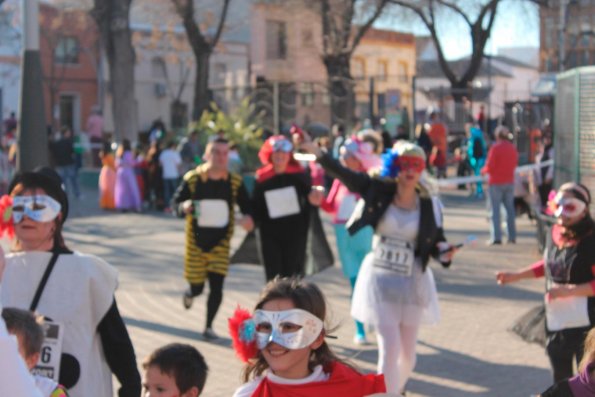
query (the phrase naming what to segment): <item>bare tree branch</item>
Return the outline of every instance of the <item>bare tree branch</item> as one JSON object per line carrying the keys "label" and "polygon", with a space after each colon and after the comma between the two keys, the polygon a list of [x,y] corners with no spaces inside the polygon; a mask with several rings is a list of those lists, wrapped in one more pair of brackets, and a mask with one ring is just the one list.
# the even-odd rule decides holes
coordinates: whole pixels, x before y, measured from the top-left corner
{"label": "bare tree branch", "polygon": [[228,9],[230,2],[230,0],[224,0],[223,9],[222,9],[216,33],[212,40],[211,45],[214,48],[217,44],[221,35],[225,22],[227,15]]}
{"label": "bare tree branch", "polygon": [[[482,60],[484,56],[485,46],[492,30],[496,16],[498,6],[501,0],[488,0],[483,4],[479,13],[475,19],[472,19],[466,11],[453,1],[449,0],[430,0],[424,5],[419,5],[419,2],[415,2],[410,0],[389,0],[390,3],[396,5],[412,10],[421,20],[428,30],[436,48],[439,64],[445,76],[454,88],[463,88],[467,87],[468,83],[474,79],[480,68]],[[462,17],[469,26],[472,45],[472,52],[468,66],[460,78],[457,76],[445,56],[444,51],[440,42],[436,27],[435,12],[435,4],[449,9]],[[537,3],[542,0],[529,0]],[[429,15],[425,15],[425,9]],[[486,23],[486,18],[489,18]]]}
{"label": "bare tree branch", "polygon": [[355,49],[359,44],[362,38],[375,21],[377,20],[388,3],[388,0],[377,0],[376,10],[368,19],[363,25],[361,25],[354,37],[349,53],[353,53]]}
{"label": "bare tree branch", "polygon": [[[480,68],[484,55],[484,50],[495,20],[497,8],[500,0],[491,0],[482,9],[476,21],[472,27],[472,52],[469,66],[460,80],[465,82],[473,80]],[[485,29],[483,27],[483,21],[489,11],[490,14],[489,21]]]}
{"label": "bare tree branch", "polygon": [[196,77],[194,90],[193,109],[193,119],[198,119],[202,113],[209,105],[208,77],[209,73],[209,60],[222,34],[227,17],[229,6],[232,0],[224,0],[222,10],[218,21],[216,30],[214,35],[210,38],[202,32],[195,18],[195,9],[193,0],[171,0],[178,14],[182,20],[190,46],[195,56],[196,72]]}
{"label": "bare tree branch", "polygon": [[450,1],[444,0],[437,0],[437,2],[448,8],[449,8],[461,16],[470,27],[473,25],[470,19],[469,18],[461,8],[456,4]]}

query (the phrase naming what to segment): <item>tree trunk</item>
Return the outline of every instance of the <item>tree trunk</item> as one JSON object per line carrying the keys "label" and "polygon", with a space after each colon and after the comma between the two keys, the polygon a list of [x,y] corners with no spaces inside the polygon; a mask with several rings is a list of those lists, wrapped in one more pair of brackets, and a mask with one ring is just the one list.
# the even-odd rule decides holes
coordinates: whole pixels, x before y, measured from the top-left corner
{"label": "tree trunk", "polygon": [[138,138],[138,124],[137,105],[135,97],[135,82],[134,78],[135,56],[131,40],[131,33],[129,24],[130,0],[109,0],[105,1],[95,0],[95,6],[92,13],[99,26],[108,62],[109,74],[112,102],[112,109],[115,129],[114,134],[115,140],[120,141],[125,138],[135,142]]}
{"label": "tree trunk", "polygon": [[211,53],[209,48],[202,48],[195,51],[196,65],[196,72],[194,88],[194,94],[192,116],[193,120],[198,120],[204,111],[208,109],[211,101],[211,95],[208,87],[209,75],[209,62]]}
{"label": "tree trunk", "polygon": [[115,128],[114,135],[116,140],[128,139],[134,142],[138,140],[138,124],[137,105],[135,97],[134,66],[135,65],[134,54],[130,41],[130,30],[124,32],[120,32],[114,35],[113,40],[113,49],[107,55],[109,66],[112,102],[112,110]]}
{"label": "tree trunk", "polygon": [[456,84],[451,84],[451,89],[453,101],[456,103],[462,103],[464,98],[471,100],[472,89],[469,88],[469,82],[460,80],[455,83]]}
{"label": "tree trunk", "polygon": [[350,57],[347,55],[329,55],[324,57],[324,62],[327,72],[328,84],[330,97],[331,117],[332,124],[341,124],[348,128],[352,125],[355,117],[354,111],[355,107],[355,103],[354,82],[350,73]]}

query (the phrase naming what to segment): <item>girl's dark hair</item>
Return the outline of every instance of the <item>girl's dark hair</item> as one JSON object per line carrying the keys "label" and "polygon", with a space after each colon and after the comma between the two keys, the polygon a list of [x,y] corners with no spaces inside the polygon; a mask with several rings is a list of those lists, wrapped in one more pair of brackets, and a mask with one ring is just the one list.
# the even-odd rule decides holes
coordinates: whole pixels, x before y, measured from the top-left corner
{"label": "girl's dark hair", "polygon": [[[278,277],[268,282],[261,293],[260,299],[256,305],[255,310],[261,309],[268,301],[286,299],[291,301],[295,307],[309,312],[313,314],[324,322],[326,319],[326,301],[322,292],[314,283],[309,283],[297,278],[283,278]],[[311,352],[309,367],[311,371],[315,366],[320,365],[324,368],[325,372],[329,372],[331,367],[334,362],[344,362],[333,353],[327,343],[324,340],[321,346]],[[244,369],[242,376],[244,382],[248,382],[252,378],[259,376],[269,367],[267,362],[259,351],[255,360],[248,363]],[[326,334],[327,329],[326,325],[322,332]]]}
{"label": "girl's dark hair", "polygon": [[576,223],[565,228],[561,235],[564,239],[571,240],[580,240],[584,237],[594,232],[595,232],[595,223],[591,217],[589,206],[592,200],[590,190],[583,184],[574,182],[570,182],[562,185],[559,190],[561,192],[569,193],[574,197],[584,202],[587,206],[587,212],[584,218],[583,218]]}

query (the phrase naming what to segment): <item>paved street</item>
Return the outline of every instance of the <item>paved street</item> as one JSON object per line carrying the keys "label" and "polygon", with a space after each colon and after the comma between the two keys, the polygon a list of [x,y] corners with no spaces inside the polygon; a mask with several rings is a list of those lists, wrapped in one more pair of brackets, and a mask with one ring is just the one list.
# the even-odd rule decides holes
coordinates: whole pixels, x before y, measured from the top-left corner
{"label": "paved street", "polygon": [[[525,218],[519,221],[517,244],[489,248],[483,245],[489,234],[483,201],[468,199],[461,192],[452,191],[444,194],[447,235],[451,242],[462,241],[469,234],[477,235],[479,244],[461,251],[451,269],[441,269],[433,264],[440,297],[442,320],[437,326],[423,328],[419,339],[417,364],[414,376],[408,384],[409,396],[528,396],[543,391],[551,383],[547,358],[541,346],[527,344],[508,331],[513,322],[542,298],[542,281],[530,281],[510,287],[497,287],[493,274],[499,269],[511,269],[531,263],[538,258],[532,224]],[[194,344],[205,356],[210,369],[204,396],[230,396],[240,383],[241,363],[235,358],[226,333],[226,320],[237,304],[252,308],[264,281],[263,269],[259,266],[241,265],[233,266],[226,281],[224,300],[214,328],[223,337],[216,343],[206,343],[200,336],[205,320],[205,296],[196,299],[191,311],[184,310],[181,303],[181,293],[186,286],[182,277],[183,221],[161,214],[128,214],[104,213],[97,211],[93,192],[88,192],[85,200],[73,203],[72,216],[66,227],[67,242],[75,249],[100,256],[118,268],[120,273],[120,285],[117,295],[119,306],[133,340],[139,363],[156,347],[173,341]],[[340,326],[334,334],[339,338],[330,342],[335,351],[365,371],[374,371],[377,355],[375,346],[360,348],[352,343],[354,326],[349,316],[349,285],[336,267],[311,278],[322,287],[330,303],[333,325]],[[242,233],[236,232],[234,247],[241,241]]]}

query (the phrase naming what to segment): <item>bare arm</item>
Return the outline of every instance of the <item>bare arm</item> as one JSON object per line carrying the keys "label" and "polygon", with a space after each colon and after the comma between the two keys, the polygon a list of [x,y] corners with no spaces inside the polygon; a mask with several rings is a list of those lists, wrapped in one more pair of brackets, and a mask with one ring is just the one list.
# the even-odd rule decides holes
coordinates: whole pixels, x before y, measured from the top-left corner
{"label": "bare arm", "polygon": [[499,272],[496,274],[497,284],[502,285],[517,282],[521,280],[526,279],[535,278],[543,276],[544,262],[541,260],[528,267],[522,269],[515,272]]}

